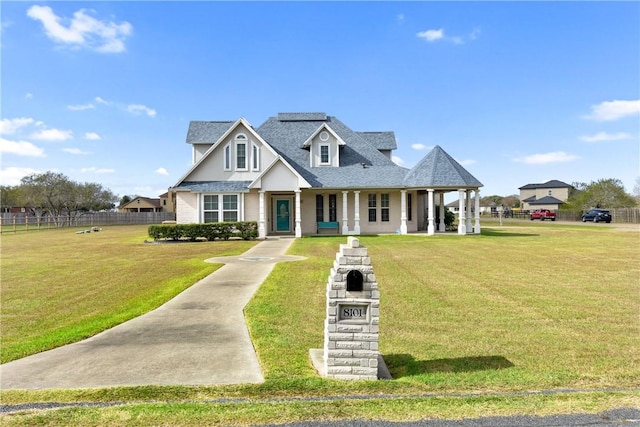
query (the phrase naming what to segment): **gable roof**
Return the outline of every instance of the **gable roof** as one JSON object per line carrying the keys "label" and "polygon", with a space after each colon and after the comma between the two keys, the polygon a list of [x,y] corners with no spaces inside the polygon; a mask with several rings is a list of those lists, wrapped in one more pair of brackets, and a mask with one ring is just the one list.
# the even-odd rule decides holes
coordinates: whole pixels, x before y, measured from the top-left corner
{"label": "gable roof", "polygon": [[395,150],[397,146],[394,132],[390,131],[385,132],[356,132],[361,136],[379,150]]}
{"label": "gable roof", "polygon": [[186,142],[190,144],[207,143],[213,144],[219,140],[221,136],[227,132],[233,125],[237,121],[191,121],[187,133]]}
{"label": "gable roof", "polygon": [[119,206],[120,209],[124,209],[129,207],[129,205],[136,204],[137,208],[141,201],[142,202],[149,206],[157,208],[161,207],[161,203],[160,198],[152,198],[140,196],[137,196],[129,202]]}
{"label": "gable roof", "polygon": [[422,160],[411,169],[404,180],[404,185],[408,187],[422,186],[455,187],[480,187],[484,185],[474,177],[439,146],[437,144]]}
{"label": "gable roof", "polygon": [[[350,129],[334,116],[326,116],[324,122],[346,144],[340,148],[340,167],[311,167],[309,160],[309,151],[303,148],[303,143],[309,139],[319,128],[319,122],[323,115],[319,113],[313,113],[309,116],[303,114],[295,115],[296,121],[288,114],[270,118],[257,129],[258,133],[311,185],[318,188],[337,188],[394,187],[402,186],[402,181],[408,170],[395,164],[360,134]],[[301,120],[307,116],[311,120]]]}
{"label": "gable roof", "polygon": [[[254,186],[257,180],[252,183],[223,184],[219,182],[200,183],[186,180],[190,175],[238,125],[242,124],[271,151],[278,157],[307,184],[314,188],[341,188],[345,189],[380,188],[423,188],[428,187],[451,188],[477,188],[483,185],[438,145],[410,170],[394,163],[384,151],[390,151],[397,148],[394,132],[355,132],[335,117],[319,112],[308,113],[281,113],[268,119],[257,128],[253,128],[244,118],[234,121],[191,122],[186,141],[192,144],[212,144],[207,151],[174,186],[195,191],[205,188],[220,190],[235,188],[239,185]],[[308,142],[323,129],[327,129],[336,137],[339,147],[339,166],[311,166]],[[266,167],[261,176],[270,169]]]}
{"label": "gable roof", "polygon": [[535,199],[531,200],[527,199],[526,201],[531,205],[535,205],[554,204],[562,204],[565,202],[563,201],[551,196],[546,196],[539,199]]}
{"label": "gable roof", "polygon": [[536,189],[559,188],[565,188],[570,187],[572,186],[568,184],[558,180],[550,180],[545,183],[539,184],[540,183],[534,184],[528,184],[519,188],[520,190],[525,189]]}

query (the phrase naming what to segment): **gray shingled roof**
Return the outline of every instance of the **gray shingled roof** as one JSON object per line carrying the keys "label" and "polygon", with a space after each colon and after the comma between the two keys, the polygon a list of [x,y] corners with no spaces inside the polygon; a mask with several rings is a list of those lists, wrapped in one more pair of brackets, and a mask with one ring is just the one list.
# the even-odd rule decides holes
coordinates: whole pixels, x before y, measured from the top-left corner
{"label": "gray shingled roof", "polygon": [[397,146],[394,132],[389,131],[387,132],[355,132],[373,145],[376,149],[381,150],[395,150]]}
{"label": "gray shingled roof", "polygon": [[418,187],[422,186],[433,187],[458,187],[462,188],[473,187],[481,187],[482,183],[473,176],[439,146],[435,146],[422,160],[412,168],[404,179],[403,184],[408,187]]}
{"label": "gray shingled roof", "polygon": [[278,152],[305,179],[314,187],[335,188],[392,187],[401,186],[403,177],[407,174],[407,169],[396,165],[360,134],[351,130],[335,117],[327,116],[324,121],[345,143],[340,152],[340,167],[310,167],[309,150],[301,146],[318,128],[321,124],[317,120],[309,121],[301,121],[281,120],[282,114],[277,117],[271,117],[257,129],[258,134]]}
{"label": "gray shingled roof", "polygon": [[192,121],[190,123],[187,135],[186,142],[190,144],[205,143],[213,144],[230,128],[234,121]]}
{"label": "gray shingled roof", "polygon": [[554,204],[561,204],[565,203],[563,201],[551,196],[546,196],[539,199],[529,200],[527,200],[528,203],[532,205]]}
{"label": "gray shingled roof", "polygon": [[320,112],[314,113],[278,113],[278,121],[326,121],[327,117],[326,113]]}
{"label": "gray shingled roof", "polygon": [[[396,148],[395,136],[393,132],[355,132],[333,116],[328,116],[324,113],[280,113],[275,117],[271,117],[255,131],[280,155],[314,188],[392,188],[413,187],[466,188],[482,187],[481,183],[438,146],[428,154],[411,170],[397,165],[379,150],[392,150]],[[310,167],[309,147],[303,147],[304,143],[325,122],[346,144],[340,148],[340,167]],[[186,141],[191,144],[204,143],[214,143],[236,122],[226,121],[215,121],[211,122],[193,121],[190,125]],[[214,182],[183,182],[178,187],[198,192],[205,191],[246,191],[250,181]]]}
{"label": "gray shingled roof", "polygon": [[249,192],[248,187],[252,181],[197,181],[199,182],[191,181],[186,181],[179,184],[175,189],[188,190],[198,193],[205,192]]}
{"label": "gray shingled roof", "polygon": [[544,188],[542,189],[551,188],[565,188],[570,187],[572,186],[568,184],[558,180],[550,180],[545,183],[539,184],[528,184],[519,188],[520,189],[535,189]]}

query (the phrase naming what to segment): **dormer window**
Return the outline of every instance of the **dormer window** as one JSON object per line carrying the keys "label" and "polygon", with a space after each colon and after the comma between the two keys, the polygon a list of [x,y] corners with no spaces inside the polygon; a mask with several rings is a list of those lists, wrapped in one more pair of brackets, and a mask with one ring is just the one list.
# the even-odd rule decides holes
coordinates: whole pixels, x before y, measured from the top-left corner
{"label": "dormer window", "polygon": [[320,164],[323,165],[329,165],[330,163],[330,145],[328,144],[322,144],[319,146],[320,150]]}

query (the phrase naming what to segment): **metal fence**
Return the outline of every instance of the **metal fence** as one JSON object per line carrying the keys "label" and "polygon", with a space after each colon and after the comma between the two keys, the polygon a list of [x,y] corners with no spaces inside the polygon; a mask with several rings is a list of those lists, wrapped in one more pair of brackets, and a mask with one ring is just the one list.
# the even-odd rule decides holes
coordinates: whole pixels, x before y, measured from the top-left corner
{"label": "metal fence", "polygon": [[118,225],[134,225],[159,224],[165,221],[175,220],[175,213],[167,212],[116,213],[112,212],[98,212],[94,213],[87,213],[76,216],[54,216],[50,215],[36,216],[23,213],[0,213],[0,233],[24,231],[33,231],[69,227],[94,227]]}

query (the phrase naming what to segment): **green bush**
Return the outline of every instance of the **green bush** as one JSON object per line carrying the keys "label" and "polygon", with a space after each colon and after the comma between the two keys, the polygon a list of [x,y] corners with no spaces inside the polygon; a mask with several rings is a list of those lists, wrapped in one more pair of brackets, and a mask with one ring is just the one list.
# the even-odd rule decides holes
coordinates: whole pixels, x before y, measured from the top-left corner
{"label": "green bush", "polygon": [[155,240],[185,240],[194,241],[198,239],[204,239],[209,241],[220,240],[228,240],[233,237],[238,237],[247,240],[258,238],[257,224],[254,220],[247,222],[230,222],[208,223],[202,224],[198,223],[184,224],[173,224],[151,225],[148,228],[148,235]]}

